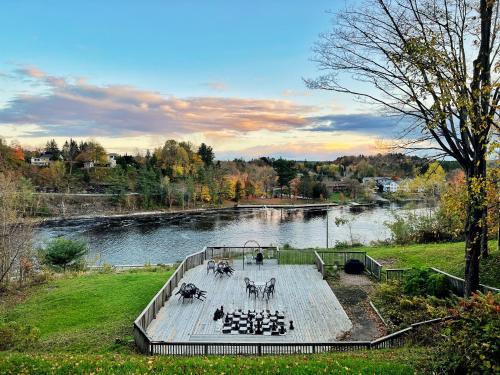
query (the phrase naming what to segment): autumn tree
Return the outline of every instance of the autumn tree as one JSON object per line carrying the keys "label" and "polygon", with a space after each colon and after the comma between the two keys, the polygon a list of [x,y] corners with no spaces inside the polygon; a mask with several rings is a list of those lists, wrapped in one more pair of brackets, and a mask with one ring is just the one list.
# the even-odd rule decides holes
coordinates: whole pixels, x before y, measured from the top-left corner
{"label": "autumn tree", "polygon": [[[315,61],[324,73],[318,79],[306,80],[308,87],[350,94],[376,105],[390,114],[402,118],[405,125],[399,143],[408,150],[426,149],[434,151],[435,156],[448,155],[455,159],[465,171],[468,201],[465,228],[465,294],[469,295],[479,287],[479,262],[486,215],[486,168],[488,148],[493,128],[498,129],[500,90],[499,83],[498,0],[378,0],[365,2],[339,12],[331,31],[322,35],[315,48]],[[360,83],[355,85],[345,79],[347,74]]]}
{"label": "autumn tree", "polygon": [[16,268],[21,266],[21,258],[29,259],[31,250],[33,231],[33,224],[30,217],[33,213],[33,193],[32,189],[27,189],[25,184],[13,177],[7,174],[0,174],[0,288],[5,287],[14,275]]}

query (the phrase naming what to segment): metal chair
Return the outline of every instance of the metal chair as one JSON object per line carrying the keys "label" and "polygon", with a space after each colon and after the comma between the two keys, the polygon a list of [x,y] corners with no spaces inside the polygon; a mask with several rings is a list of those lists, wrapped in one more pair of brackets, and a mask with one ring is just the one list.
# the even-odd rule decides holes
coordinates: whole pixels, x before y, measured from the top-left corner
{"label": "metal chair", "polygon": [[254,294],[255,298],[257,298],[259,293],[258,289],[255,285],[251,284],[250,283],[249,290],[249,296],[250,298],[251,294]]}
{"label": "metal chair", "polygon": [[212,269],[215,274],[216,265],[215,261],[212,259],[207,262],[207,274],[208,274],[210,269]]}
{"label": "metal chair", "polygon": [[255,286],[253,281],[252,281],[247,277],[245,277],[244,280],[246,288],[246,293],[250,294],[249,293],[249,290],[252,285]]}

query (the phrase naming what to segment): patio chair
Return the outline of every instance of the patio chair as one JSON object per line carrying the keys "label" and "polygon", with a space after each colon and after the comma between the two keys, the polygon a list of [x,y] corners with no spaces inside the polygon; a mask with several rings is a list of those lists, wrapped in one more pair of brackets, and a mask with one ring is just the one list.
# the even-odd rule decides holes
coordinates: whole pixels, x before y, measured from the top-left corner
{"label": "patio chair", "polygon": [[212,269],[215,274],[216,265],[215,261],[212,259],[208,261],[207,266],[207,274],[208,274],[210,269]]}
{"label": "patio chair", "polygon": [[274,284],[266,283],[266,285],[263,291],[263,299],[266,295],[267,297],[268,301],[271,295],[274,297]]}
{"label": "patio chair", "polygon": [[249,290],[252,285],[255,286],[252,280],[251,282],[250,279],[247,277],[245,277],[244,280],[246,288],[246,293],[249,293]]}
{"label": "patio chair", "polygon": [[250,298],[251,294],[254,294],[254,297],[257,298],[259,293],[258,289],[255,285],[251,284],[250,285],[248,290],[249,292],[249,296]]}
{"label": "patio chair", "polygon": [[251,265],[249,264],[253,264],[253,257],[249,255],[245,255],[245,263]]}

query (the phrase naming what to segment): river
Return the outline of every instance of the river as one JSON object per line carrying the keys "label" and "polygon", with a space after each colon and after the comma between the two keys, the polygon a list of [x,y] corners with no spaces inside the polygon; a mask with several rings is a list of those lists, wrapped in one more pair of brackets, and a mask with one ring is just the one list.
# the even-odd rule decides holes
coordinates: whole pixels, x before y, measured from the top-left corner
{"label": "river", "polygon": [[[390,233],[385,224],[394,220],[393,212],[412,211],[426,212],[427,208],[403,207],[393,204],[389,206],[368,208],[360,212],[351,212],[349,208],[341,206],[324,209],[247,209],[204,212],[181,215],[165,215],[149,218],[130,218],[118,220],[64,222],[41,226],[37,234],[37,241],[42,242],[55,237],[62,236],[86,239],[90,250],[86,260],[90,265],[109,264],[145,264],[172,263],[183,259],[186,255],[200,250],[205,246],[241,246],[248,240],[256,240],[262,245],[275,245],[282,246],[286,244],[299,248],[326,247],[326,221],[328,216],[329,238],[329,246],[333,246],[337,243],[353,240],[367,244],[373,241],[390,239]],[[339,226],[335,225],[335,218],[345,218],[350,223]]]}

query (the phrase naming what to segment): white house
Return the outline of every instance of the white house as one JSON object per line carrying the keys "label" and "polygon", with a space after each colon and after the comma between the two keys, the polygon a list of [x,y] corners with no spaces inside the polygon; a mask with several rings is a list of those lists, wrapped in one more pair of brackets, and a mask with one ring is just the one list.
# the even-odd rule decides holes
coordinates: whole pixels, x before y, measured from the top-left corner
{"label": "white house", "polygon": [[31,164],[36,166],[45,167],[49,166],[51,158],[52,158],[52,154],[48,154],[46,153],[44,154],[43,154],[38,157],[32,157],[31,160]]}
{"label": "white house", "polygon": [[114,153],[111,153],[107,155],[108,166],[111,168],[117,167],[116,166],[117,164],[116,159],[119,155]]}
{"label": "white house", "polygon": [[399,185],[398,183],[394,181],[389,181],[391,182],[385,182],[383,185],[383,191],[385,192],[389,192],[394,193],[398,191]]}

